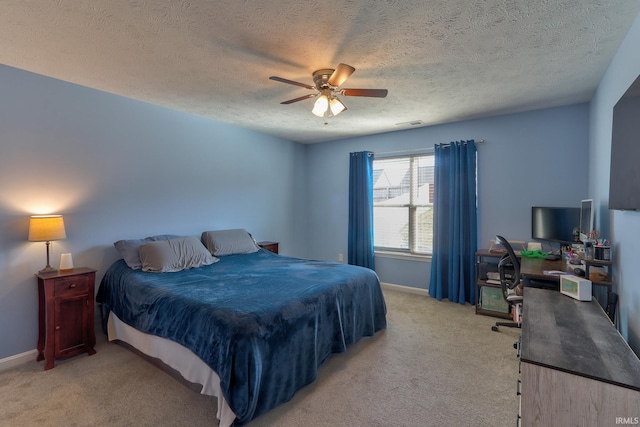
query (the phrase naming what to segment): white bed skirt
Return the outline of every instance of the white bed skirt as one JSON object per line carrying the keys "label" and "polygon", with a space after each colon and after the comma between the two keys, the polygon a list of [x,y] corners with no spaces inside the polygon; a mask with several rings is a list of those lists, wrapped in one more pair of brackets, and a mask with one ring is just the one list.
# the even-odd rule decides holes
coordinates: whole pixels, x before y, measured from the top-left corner
{"label": "white bed skirt", "polygon": [[107,324],[108,341],[120,340],[129,344],[146,355],[160,359],[167,365],[179,372],[187,381],[202,385],[201,394],[217,397],[218,404],[217,415],[220,427],[228,427],[232,425],[236,417],[221,393],[219,376],[212,369],[190,350],[173,341],[141,332],[123,322],[114,314],[110,312]]}

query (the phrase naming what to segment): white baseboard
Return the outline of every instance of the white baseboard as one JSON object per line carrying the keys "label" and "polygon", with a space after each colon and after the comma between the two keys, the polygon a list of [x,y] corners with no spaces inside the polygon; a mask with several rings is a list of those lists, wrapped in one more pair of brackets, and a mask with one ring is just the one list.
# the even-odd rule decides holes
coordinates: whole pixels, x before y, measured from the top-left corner
{"label": "white baseboard", "polygon": [[428,294],[428,290],[426,289],[412,287],[381,282],[381,287],[392,290],[425,296],[429,296]]}
{"label": "white baseboard", "polygon": [[37,357],[37,349],[32,350],[15,355],[0,359],[0,372],[6,370],[7,370],[33,360]]}

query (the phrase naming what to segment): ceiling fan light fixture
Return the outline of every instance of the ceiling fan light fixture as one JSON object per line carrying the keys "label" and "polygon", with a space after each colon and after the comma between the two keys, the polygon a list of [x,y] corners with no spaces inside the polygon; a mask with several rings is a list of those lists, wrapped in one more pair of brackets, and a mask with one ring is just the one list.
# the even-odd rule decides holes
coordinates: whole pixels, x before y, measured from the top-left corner
{"label": "ceiling fan light fixture", "polygon": [[313,114],[319,117],[324,117],[326,113],[329,106],[329,100],[327,96],[323,94],[323,95],[319,96],[317,100],[315,102],[312,111]]}
{"label": "ceiling fan light fixture", "polygon": [[355,70],[355,68],[346,64],[340,63],[336,69],[320,69],[313,72],[313,76],[314,86],[275,76],[268,77],[272,80],[305,88],[314,91],[315,93],[307,95],[281,102],[281,104],[290,104],[310,98],[317,97],[312,110],[313,114],[321,118],[328,118],[336,116],[348,108],[335,95],[383,98],[387,96],[387,89],[338,89]]}
{"label": "ceiling fan light fixture", "polygon": [[329,101],[329,106],[332,116],[336,116],[346,109],[346,107],[336,96]]}

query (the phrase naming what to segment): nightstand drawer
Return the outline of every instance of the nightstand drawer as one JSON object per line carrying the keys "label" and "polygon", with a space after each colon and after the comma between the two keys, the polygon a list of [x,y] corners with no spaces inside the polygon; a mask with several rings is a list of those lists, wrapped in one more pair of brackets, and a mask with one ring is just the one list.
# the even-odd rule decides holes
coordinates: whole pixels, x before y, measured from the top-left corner
{"label": "nightstand drawer", "polygon": [[54,281],[54,296],[58,297],[59,296],[88,293],[89,281],[87,275],[79,275],[77,276],[73,276],[61,278]]}

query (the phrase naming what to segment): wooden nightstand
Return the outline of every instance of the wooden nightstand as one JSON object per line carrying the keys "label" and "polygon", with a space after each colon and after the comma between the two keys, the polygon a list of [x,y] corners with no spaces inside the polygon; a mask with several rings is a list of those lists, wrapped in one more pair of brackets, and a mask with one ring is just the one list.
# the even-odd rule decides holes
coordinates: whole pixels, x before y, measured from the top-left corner
{"label": "wooden nightstand", "polygon": [[263,241],[261,242],[257,242],[260,247],[272,252],[276,254],[278,254],[279,246],[279,242]]}
{"label": "wooden nightstand", "polygon": [[95,270],[83,267],[49,274],[37,274],[39,309],[39,331],[37,348],[38,352],[37,361],[46,360],[45,370],[53,368],[55,359],[66,358],[86,351],[90,355],[95,354],[94,303]]}

